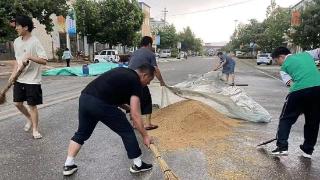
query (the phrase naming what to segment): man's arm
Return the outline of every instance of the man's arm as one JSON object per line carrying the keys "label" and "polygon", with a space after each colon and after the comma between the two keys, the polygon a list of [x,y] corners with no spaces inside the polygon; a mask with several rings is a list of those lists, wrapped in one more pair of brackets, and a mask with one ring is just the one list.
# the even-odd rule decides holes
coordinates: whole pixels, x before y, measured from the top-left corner
{"label": "man's arm", "polygon": [[25,61],[29,60],[39,64],[46,65],[47,61],[46,59],[38,57],[31,56],[27,56],[25,60]]}
{"label": "man's arm", "polygon": [[216,71],[221,68],[223,67],[223,66],[226,62],[226,60],[225,60],[221,62],[220,63],[214,70],[215,71]]}
{"label": "man's arm", "polygon": [[144,127],[144,126],[143,122],[141,118],[140,101],[139,97],[135,96],[131,96],[130,101],[130,106],[131,112],[130,110],[131,117],[136,128],[139,132],[143,138],[144,142],[144,143],[148,148],[151,142],[152,142],[151,138],[148,134]]}
{"label": "man's arm", "polygon": [[286,86],[292,86],[293,84],[293,83],[292,79],[290,75],[283,71],[280,71],[280,75],[283,82]]}
{"label": "man's arm", "polygon": [[162,75],[159,68],[156,66],[155,69],[156,69],[155,74],[157,78],[160,82],[161,87],[162,86],[166,86],[166,85],[162,77]]}

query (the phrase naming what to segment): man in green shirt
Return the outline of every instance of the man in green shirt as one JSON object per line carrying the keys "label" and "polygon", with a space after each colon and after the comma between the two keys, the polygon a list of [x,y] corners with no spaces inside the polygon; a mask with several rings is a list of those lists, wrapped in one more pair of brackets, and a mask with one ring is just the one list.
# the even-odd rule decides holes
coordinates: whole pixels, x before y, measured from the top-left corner
{"label": "man in green shirt", "polygon": [[288,155],[288,140],[291,128],[302,112],[305,116],[304,137],[304,143],[299,147],[303,152],[302,156],[310,159],[317,141],[320,119],[320,73],[317,68],[311,55],[307,52],[299,53],[292,55],[289,49],[285,47],[279,47],[274,50],[271,56],[281,67],[281,70],[292,77],[292,85],[290,88],[290,92],[287,97],[280,116],[277,137],[277,148],[272,151],[272,155],[279,156],[283,156]]}

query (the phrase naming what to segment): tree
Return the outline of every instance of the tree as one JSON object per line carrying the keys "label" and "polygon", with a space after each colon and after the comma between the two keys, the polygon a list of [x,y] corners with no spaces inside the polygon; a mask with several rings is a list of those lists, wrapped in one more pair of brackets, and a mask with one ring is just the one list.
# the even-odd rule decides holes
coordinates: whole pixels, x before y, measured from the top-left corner
{"label": "tree", "polygon": [[263,25],[262,25],[265,29],[263,33],[259,35],[259,38],[257,39],[257,43],[261,48],[263,51],[270,52],[275,48],[284,45],[284,34],[286,33],[290,26],[290,16],[289,9],[285,8],[282,8],[278,6],[276,6],[272,8],[272,10],[267,14],[267,18],[268,19],[264,20]]}
{"label": "tree", "polygon": [[108,43],[111,48],[113,44],[114,45],[121,44],[124,46],[129,45],[133,45],[134,39],[136,35],[136,32],[140,30],[143,22],[143,13],[139,6],[138,2],[135,0],[129,1],[131,0],[116,0],[118,1],[110,0],[105,0],[98,2],[100,9],[99,13],[99,17],[101,20],[101,24],[102,28],[101,28],[99,33],[97,34],[98,38],[97,40],[102,43]]}
{"label": "tree", "polygon": [[77,0],[75,4],[74,3],[74,7],[76,14],[76,21],[77,29],[78,33],[82,35],[83,36],[87,36],[88,42],[90,44],[94,43],[98,38],[97,39],[97,34],[100,33],[102,27],[101,24],[100,11],[101,9],[97,3],[93,1],[87,0]]}
{"label": "tree", "polygon": [[166,26],[160,29],[159,28],[158,35],[160,35],[160,45],[158,47],[161,49],[172,48],[176,48],[178,40],[178,39],[174,25],[168,25],[170,26]]}
{"label": "tree", "polygon": [[48,33],[52,31],[53,26],[52,19],[49,17],[53,14],[66,16],[67,12],[69,8],[67,4],[66,5],[66,0],[54,0],[56,1],[48,0],[30,0],[26,1],[16,0],[0,0],[0,19],[1,33],[0,31],[1,36],[0,41],[5,42],[3,41],[13,40],[15,34],[13,30],[9,25],[9,21],[17,16],[22,14],[30,16],[38,20],[41,24],[45,25],[46,30]]}
{"label": "tree", "polygon": [[293,30],[291,34],[289,34],[289,37],[292,38],[293,42],[294,43],[302,47],[305,50],[320,47],[320,0],[313,0],[311,3],[307,4],[305,9],[301,12],[301,22],[300,26],[293,27]]}

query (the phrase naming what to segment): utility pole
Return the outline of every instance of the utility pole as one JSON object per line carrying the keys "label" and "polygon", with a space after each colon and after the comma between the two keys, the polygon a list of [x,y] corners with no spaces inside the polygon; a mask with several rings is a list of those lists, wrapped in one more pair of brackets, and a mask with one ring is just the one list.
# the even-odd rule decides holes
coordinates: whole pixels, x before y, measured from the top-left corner
{"label": "utility pole", "polygon": [[166,26],[166,17],[168,12],[166,8],[164,8],[164,11],[162,11],[164,14],[164,23]]}

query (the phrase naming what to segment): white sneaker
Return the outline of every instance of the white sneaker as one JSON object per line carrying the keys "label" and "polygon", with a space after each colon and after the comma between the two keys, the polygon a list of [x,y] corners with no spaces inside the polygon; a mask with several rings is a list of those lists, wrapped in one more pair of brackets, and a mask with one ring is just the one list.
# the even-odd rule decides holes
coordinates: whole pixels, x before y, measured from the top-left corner
{"label": "white sneaker", "polygon": [[300,145],[300,148],[302,152],[302,156],[305,158],[311,159],[312,158],[312,154],[310,154],[306,153],[303,149],[303,147],[304,146]]}

